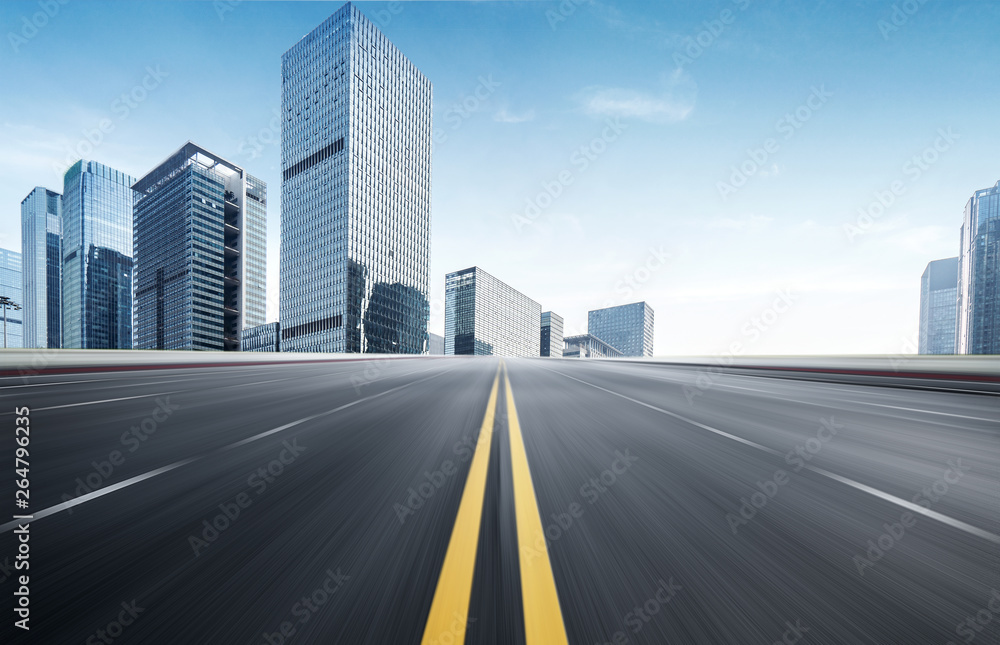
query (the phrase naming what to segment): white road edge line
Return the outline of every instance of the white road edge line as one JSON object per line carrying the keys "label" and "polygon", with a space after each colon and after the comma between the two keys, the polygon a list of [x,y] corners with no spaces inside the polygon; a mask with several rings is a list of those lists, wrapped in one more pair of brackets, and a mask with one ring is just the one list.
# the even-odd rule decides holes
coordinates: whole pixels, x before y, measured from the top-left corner
{"label": "white road edge line", "polygon": [[[804,468],[877,497],[911,511],[939,521],[960,530],[1000,545],[1000,536],[895,496],[850,479],[805,463]],[[758,449],[773,455],[784,456],[781,452],[695,421],[658,407],[548,368],[541,368],[567,378],[622,398],[733,440]]]}
{"label": "white road edge line", "polygon": [[33,522],[127,487],[205,458],[211,455],[227,451],[250,443],[290,428],[345,409],[442,375],[450,370],[445,370],[437,374],[401,385],[386,391],[348,403],[333,409],[295,421],[224,446],[203,455],[185,459],[133,477],[59,504],[47,508],[32,514],[32,520],[13,521],[0,525],[0,534],[12,530],[20,524]]}

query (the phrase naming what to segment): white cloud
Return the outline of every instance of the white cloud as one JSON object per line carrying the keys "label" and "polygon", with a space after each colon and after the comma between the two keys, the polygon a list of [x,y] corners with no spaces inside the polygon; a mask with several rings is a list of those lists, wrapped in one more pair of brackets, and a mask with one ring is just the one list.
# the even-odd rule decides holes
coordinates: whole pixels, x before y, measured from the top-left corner
{"label": "white cloud", "polygon": [[494,114],[494,121],[504,123],[511,123],[513,124],[526,122],[534,120],[535,116],[535,110],[529,110],[520,114],[509,112],[505,106]]}
{"label": "white cloud", "polygon": [[659,92],[640,91],[634,89],[593,86],[585,88],[578,97],[584,112],[595,117],[616,117],[638,119],[655,123],[671,123],[685,120],[695,108],[696,86],[680,69],[668,76],[664,84],[665,88]]}
{"label": "white cloud", "polygon": [[766,226],[773,222],[775,218],[754,214],[750,214],[749,216],[734,218],[727,217],[719,218],[710,221],[710,227],[737,230],[758,229]]}

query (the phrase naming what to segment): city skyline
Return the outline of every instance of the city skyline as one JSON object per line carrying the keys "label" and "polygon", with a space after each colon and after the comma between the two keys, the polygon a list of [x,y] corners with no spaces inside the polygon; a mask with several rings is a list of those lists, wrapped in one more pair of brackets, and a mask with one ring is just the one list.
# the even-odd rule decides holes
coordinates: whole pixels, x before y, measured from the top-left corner
{"label": "city skyline", "polygon": [[[585,330],[587,310],[642,299],[666,315],[657,329],[657,354],[720,353],[736,340],[746,341],[746,353],[907,353],[917,342],[919,274],[929,259],[954,255],[962,207],[972,192],[995,183],[1000,169],[989,167],[986,142],[969,135],[988,124],[988,101],[951,103],[967,94],[962,79],[991,77],[985,62],[996,49],[982,26],[994,12],[974,5],[924,6],[904,27],[879,29],[886,7],[868,7],[848,17],[790,8],[758,7],[726,2],[692,8],[671,3],[650,7],[629,3],[579,6],[568,16],[534,3],[359,4],[362,10],[436,85],[434,214],[430,290],[431,332],[442,333],[444,275],[457,267],[483,263],[566,318],[566,336]],[[36,37],[3,53],[17,81],[33,88],[32,71],[44,66],[63,100],[27,110],[30,91],[9,101],[3,127],[4,144],[12,147],[0,196],[15,205],[36,185],[58,191],[57,171],[90,135],[99,142],[89,157],[139,176],[161,159],[165,139],[196,140],[251,169],[274,187],[280,162],[270,109],[255,106],[215,124],[167,117],[208,81],[184,63],[190,56],[158,35],[97,47],[94,62],[109,69],[106,81],[88,84],[66,76],[52,58],[111,27],[95,24],[97,16],[120,29],[142,19],[212,31],[252,67],[251,81],[232,88],[247,106],[280,105],[280,54],[337,9],[341,3],[275,7],[244,2],[220,12],[209,3],[186,6],[117,6],[111,20],[98,3],[88,6],[66,5]],[[731,76],[755,62],[766,71],[788,69],[765,98],[740,102],[741,110],[724,109],[752,92]],[[922,51],[921,42],[944,15],[953,20],[953,35],[976,45],[947,59]],[[278,202],[268,220],[269,320],[276,319]],[[904,125],[893,114],[892,101],[913,100],[904,88],[921,72],[945,69],[908,109]],[[860,55],[875,61],[907,60],[890,83],[866,74],[851,63]],[[772,325],[743,331],[785,289],[795,304]],[[612,50],[626,42],[650,59],[625,76]],[[811,50],[765,38],[780,27],[801,29],[811,37]],[[733,19],[705,47],[694,39],[727,8]],[[600,26],[602,62],[580,43],[580,32]],[[18,217],[0,220],[0,245],[16,249]],[[435,51],[431,29],[443,30],[463,57]],[[842,44],[819,30],[828,18],[852,34]],[[0,14],[14,22],[34,4],[7,3]],[[738,176],[762,155],[775,163],[749,177]],[[265,22],[269,28],[250,48],[239,38]],[[114,63],[116,48],[127,45],[136,51],[129,64]],[[527,53],[506,55],[499,43],[514,42]],[[581,64],[566,70],[557,62],[573,56]],[[541,69],[528,66],[543,53]],[[656,145],[673,153],[655,156]]]}

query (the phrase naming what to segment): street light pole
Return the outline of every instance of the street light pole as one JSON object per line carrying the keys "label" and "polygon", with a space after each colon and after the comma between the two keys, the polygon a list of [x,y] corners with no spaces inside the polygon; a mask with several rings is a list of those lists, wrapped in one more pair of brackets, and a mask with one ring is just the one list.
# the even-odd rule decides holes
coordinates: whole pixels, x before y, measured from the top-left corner
{"label": "street light pole", "polygon": [[8,306],[13,312],[21,309],[20,305],[7,296],[0,296],[0,304],[3,308],[3,345],[6,350],[7,346],[7,312]]}

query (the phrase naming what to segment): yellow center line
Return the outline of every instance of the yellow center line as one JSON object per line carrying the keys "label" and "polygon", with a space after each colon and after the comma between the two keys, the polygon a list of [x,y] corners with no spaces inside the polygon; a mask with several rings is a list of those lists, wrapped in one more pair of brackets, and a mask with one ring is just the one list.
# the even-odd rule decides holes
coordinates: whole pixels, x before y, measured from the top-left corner
{"label": "yellow center line", "polygon": [[510,441],[518,548],[526,641],[527,645],[569,645],[547,549],[544,538],[543,528],[531,477],[525,448],[507,372],[504,366],[508,428]]}
{"label": "yellow center line", "polygon": [[462,644],[464,640],[475,566],[492,440],[500,371],[498,367],[458,511],[423,636],[422,645],[435,645],[448,636],[448,642]]}

